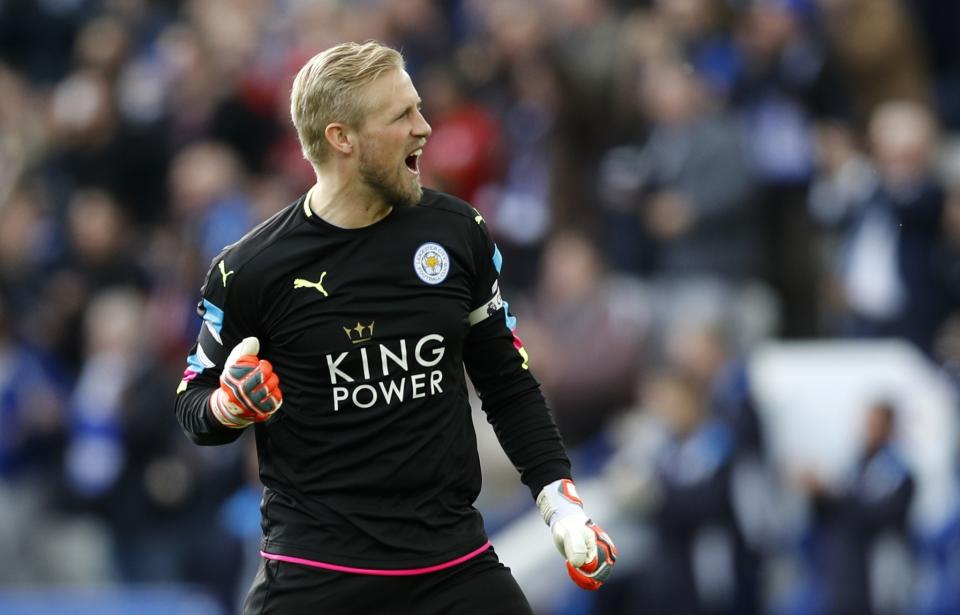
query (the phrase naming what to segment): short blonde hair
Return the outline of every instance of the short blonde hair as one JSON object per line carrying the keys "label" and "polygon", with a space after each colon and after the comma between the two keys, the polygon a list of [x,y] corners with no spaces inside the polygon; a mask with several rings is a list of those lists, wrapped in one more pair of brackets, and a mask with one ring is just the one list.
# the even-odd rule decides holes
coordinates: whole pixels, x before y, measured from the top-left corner
{"label": "short blonde hair", "polygon": [[356,96],[358,90],[385,72],[397,68],[404,68],[404,60],[399,52],[376,41],[368,41],[362,44],[350,42],[337,45],[315,55],[301,68],[294,80],[291,93],[291,116],[299,138],[304,156],[308,161],[316,165],[323,163],[330,155],[330,147],[326,140],[325,129],[332,122],[341,122],[355,128],[360,126],[366,110]]}

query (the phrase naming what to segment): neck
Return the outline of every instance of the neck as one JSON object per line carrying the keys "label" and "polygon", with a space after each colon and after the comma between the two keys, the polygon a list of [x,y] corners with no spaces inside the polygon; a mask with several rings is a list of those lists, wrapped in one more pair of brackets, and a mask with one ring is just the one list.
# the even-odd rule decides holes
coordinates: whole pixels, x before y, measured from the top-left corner
{"label": "neck", "polygon": [[384,200],[383,196],[369,187],[358,177],[345,178],[343,175],[331,170],[317,169],[317,181],[308,194],[308,205],[313,213],[328,223],[341,228],[361,228],[375,223],[390,213],[392,206]]}

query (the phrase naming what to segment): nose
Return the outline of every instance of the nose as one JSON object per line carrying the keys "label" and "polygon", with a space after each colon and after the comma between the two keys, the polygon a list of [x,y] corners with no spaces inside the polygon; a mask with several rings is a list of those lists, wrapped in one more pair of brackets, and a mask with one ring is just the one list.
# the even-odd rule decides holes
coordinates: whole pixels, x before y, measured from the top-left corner
{"label": "nose", "polygon": [[432,133],[432,128],[425,118],[422,113],[418,109],[416,116],[413,131],[415,137],[427,139]]}

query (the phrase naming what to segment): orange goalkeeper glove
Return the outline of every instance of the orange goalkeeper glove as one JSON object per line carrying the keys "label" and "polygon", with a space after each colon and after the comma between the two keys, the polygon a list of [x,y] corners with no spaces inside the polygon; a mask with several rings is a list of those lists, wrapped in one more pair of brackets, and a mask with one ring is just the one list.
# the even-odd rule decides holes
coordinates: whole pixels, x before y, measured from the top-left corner
{"label": "orange goalkeeper glove", "polygon": [[550,526],[554,541],[558,549],[567,560],[567,567],[569,575],[578,586],[587,590],[598,590],[610,576],[617,557],[617,550],[609,536],[586,516],[572,480],[562,479],[546,485],[537,497],[537,505],[546,523]]}
{"label": "orange goalkeeper glove", "polygon": [[259,343],[257,337],[247,337],[234,347],[227,359],[220,377],[220,386],[210,397],[210,408],[215,418],[223,425],[233,428],[243,428],[255,422],[263,422],[269,419],[282,405],[282,393],[279,388],[279,379],[268,360],[258,359]]}

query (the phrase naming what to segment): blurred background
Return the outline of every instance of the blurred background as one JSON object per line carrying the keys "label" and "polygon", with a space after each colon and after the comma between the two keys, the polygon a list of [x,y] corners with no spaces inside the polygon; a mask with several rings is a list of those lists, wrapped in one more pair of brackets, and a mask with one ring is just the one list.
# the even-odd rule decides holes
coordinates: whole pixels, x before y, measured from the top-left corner
{"label": "blurred background", "polygon": [[425,184],[468,199],[483,213],[506,260],[501,283],[572,456],[587,508],[620,545],[621,558],[611,584],[597,595],[578,591],[570,582],[527,493],[476,410],[486,480],[479,505],[503,560],[512,568],[540,614],[960,613],[960,522],[957,389],[960,376],[960,3],[935,0],[0,0],[0,613],[114,613],[216,615],[236,612],[257,563],[259,488],[250,438],[230,447],[199,448],[184,438],[173,416],[173,392],[200,324],[195,309],[204,272],[219,249],[302,194],[314,181],[288,118],[288,92],[294,73],[312,54],[341,41],[375,38],[402,50],[434,130],[422,162]]}

